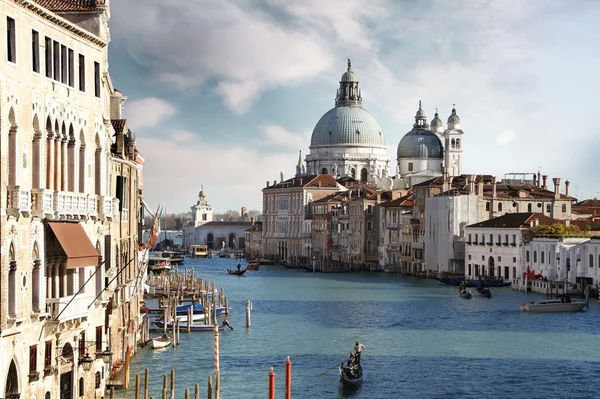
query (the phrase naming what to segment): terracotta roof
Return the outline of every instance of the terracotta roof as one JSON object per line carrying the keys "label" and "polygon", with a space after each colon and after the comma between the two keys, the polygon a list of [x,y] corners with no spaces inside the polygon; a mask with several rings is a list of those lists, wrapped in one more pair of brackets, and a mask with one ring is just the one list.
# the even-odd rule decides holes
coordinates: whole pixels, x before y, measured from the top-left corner
{"label": "terracotta roof", "polygon": [[122,133],[125,127],[126,123],[126,119],[114,119],[116,120],[111,120],[112,125],[116,133]]}
{"label": "terracotta roof", "polygon": [[346,192],[337,192],[328,195],[320,199],[313,201],[312,204],[326,203],[333,202],[340,202],[348,198],[348,193]]}
{"label": "terracotta roof", "polygon": [[98,6],[105,5],[105,0],[33,0],[38,4],[43,7],[51,11],[56,12],[98,11],[99,10]]}
{"label": "terracotta roof", "polygon": [[245,230],[248,231],[258,231],[256,232],[262,231],[262,227],[263,223],[261,222],[254,222],[256,223],[249,228]]}
{"label": "terracotta roof", "polygon": [[506,213],[504,215],[485,221],[469,225],[468,227],[502,228],[519,228],[530,227],[530,221],[538,219],[538,225],[551,225],[561,223],[561,221],[556,220],[539,213]]}
{"label": "terracotta roof", "polygon": [[408,194],[408,195],[392,200],[379,204],[383,207],[391,207],[408,206],[412,207],[414,203],[413,202],[413,196],[412,194]]}
{"label": "terracotta roof", "polygon": [[578,206],[599,207],[600,207],[600,200],[598,199],[587,199],[585,200],[584,200],[574,205]]}
{"label": "terracotta roof", "polygon": [[337,188],[338,184],[332,176],[328,174],[320,174],[316,175],[313,175],[297,177],[285,180],[281,182],[270,185],[264,188],[264,190],[275,189],[298,187],[312,187],[333,188]]}
{"label": "terracotta roof", "polygon": [[587,227],[589,227],[590,230],[595,231],[599,231],[600,229],[600,222],[594,221],[592,221],[588,219],[584,219],[582,220],[572,220],[570,223],[579,227],[583,229]]}

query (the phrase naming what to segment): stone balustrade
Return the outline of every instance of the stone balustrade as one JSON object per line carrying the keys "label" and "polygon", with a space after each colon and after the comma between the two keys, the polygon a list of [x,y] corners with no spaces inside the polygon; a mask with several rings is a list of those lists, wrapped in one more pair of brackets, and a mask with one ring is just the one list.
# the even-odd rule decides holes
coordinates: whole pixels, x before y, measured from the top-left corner
{"label": "stone balustrade", "polygon": [[18,217],[18,216],[23,215],[28,216],[32,209],[31,199],[31,195],[30,190],[21,188],[20,186],[7,186],[7,214]]}

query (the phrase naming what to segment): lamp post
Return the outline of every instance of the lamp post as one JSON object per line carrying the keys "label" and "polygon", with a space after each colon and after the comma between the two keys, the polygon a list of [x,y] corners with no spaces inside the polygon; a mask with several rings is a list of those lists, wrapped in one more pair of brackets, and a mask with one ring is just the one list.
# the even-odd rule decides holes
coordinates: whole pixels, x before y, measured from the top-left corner
{"label": "lamp post", "polygon": [[80,364],[82,365],[84,371],[86,372],[90,370],[93,362],[93,360],[89,355],[89,353],[85,353],[87,354],[80,360]]}

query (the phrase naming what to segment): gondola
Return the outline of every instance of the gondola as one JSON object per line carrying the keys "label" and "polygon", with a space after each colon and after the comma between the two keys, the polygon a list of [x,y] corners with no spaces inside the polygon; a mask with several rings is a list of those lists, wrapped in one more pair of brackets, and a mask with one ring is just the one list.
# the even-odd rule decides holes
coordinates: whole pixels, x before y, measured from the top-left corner
{"label": "gondola", "polygon": [[459,290],[459,296],[465,299],[471,299],[472,295],[470,291],[465,289],[461,290]]}
{"label": "gondola", "polygon": [[343,366],[343,365],[339,367],[340,378],[343,385],[346,386],[351,387],[359,385],[362,383],[363,375],[363,371],[361,366],[353,363],[349,366]]}
{"label": "gondola", "polygon": [[477,290],[482,297],[490,298],[492,297],[492,293],[491,292],[488,288],[484,288],[478,287]]}
{"label": "gondola", "polygon": [[228,268],[227,271],[228,274],[233,275],[240,275],[240,276],[244,274],[245,273],[247,269],[239,270],[233,270]]}

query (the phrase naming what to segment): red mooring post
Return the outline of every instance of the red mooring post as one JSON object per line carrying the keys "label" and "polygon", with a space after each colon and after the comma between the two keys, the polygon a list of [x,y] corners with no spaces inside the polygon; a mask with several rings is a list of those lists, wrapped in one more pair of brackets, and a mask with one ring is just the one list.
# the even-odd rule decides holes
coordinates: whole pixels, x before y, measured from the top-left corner
{"label": "red mooring post", "polygon": [[292,363],[290,360],[289,356],[288,356],[285,362],[285,371],[286,375],[285,388],[285,399],[291,399],[291,367]]}
{"label": "red mooring post", "polygon": [[269,374],[269,391],[268,398],[271,399],[275,399],[275,377],[276,373],[274,371],[272,366],[271,366]]}

